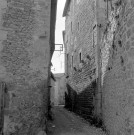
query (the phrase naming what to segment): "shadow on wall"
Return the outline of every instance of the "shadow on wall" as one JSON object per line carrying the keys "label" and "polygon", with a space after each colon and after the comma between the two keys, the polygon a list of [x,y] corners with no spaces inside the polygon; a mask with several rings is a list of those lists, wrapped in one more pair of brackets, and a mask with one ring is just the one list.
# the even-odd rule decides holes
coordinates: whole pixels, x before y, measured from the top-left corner
{"label": "shadow on wall", "polygon": [[69,110],[77,113],[81,115],[85,118],[87,119],[87,120],[92,118],[94,113],[94,101],[96,86],[96,82],[94,82],[86,88],[80,93],[76,93],[76,91],[72,89],[72,88],[68,83],[67,86],[68,95],[66,92],[65,95],[65,107],[69,109]]}
{"label": "shadow on wall", "polygon": [[95,79],[91,84],[80,93],[78,93],[74,90],[73,89],[68,83],[67,86],[67,92],[65,92],[65,108],[69,110],[70,111],[72,111],[81,116],[88,121],[91,125],[96,125],[94,126],[103,128],[103,125],[102,120],[98,120],[95,115],[95,95],[97,88],[97,84]]}

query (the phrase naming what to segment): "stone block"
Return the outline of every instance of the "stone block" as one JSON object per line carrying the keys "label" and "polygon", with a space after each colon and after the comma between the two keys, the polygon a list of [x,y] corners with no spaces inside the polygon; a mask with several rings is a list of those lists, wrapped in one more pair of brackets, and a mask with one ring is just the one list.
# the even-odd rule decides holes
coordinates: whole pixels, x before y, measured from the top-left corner
{"label": "stone block", "polygon": [[132,41],[134,41],[134,37],[132,35],[131,40]]}
{"label": "stone block", "polygon": [[127,38],[126,31],[122,36],[122,42],[125,43]]}
{"label": "stone block", "polygon": [[44,131],[40,131],[37,135],[47,135]]}
{"label": "stone block", "polygon": [[128,57],[133,58],[134,56],[134,48],[131,48],[128,52]]}
{"label": "stone block", "polygon": [[130,47],[130,41],[127,41],[125,46],[125,50],[128,51]]}
{"label": "stone block", "polygon": [[128,29],[127,32],[127,38],[130,38],[131,34],[132,34],[131,29]]}
{"label": "stone block", "polygon": [[133,9],[134,6],[134,0],[131,0],[131,5]]}
{"label": "stone block", "polygon": [[134,47],[134,42],[133,43],[132,41],[131,46]]}
{"label": "stone block", "polygon": [[[129,27],[131,27],[134,23],[134,16],[133,16],[128,20],[127,25]],[[132,9],[130,9],[130,14],[132,11]]]}
{"label": "stone block", "polygon": [[126,90],[127,89],[134,89],[134,79],[129,79],[131,80],[127,80],[125,83]]}
{"label": "stone block", "polygon": [[130,28],[132,29],[132,35],[134,32],[134,27]]}
{"label": "stone block", "polygon": [[128,70],[126,72],[126,79],[134,78],[134,71]]}
{"label": "stone block", "polygon": [[127,69],[131,71],[133,71],[134,67],[134,62],[130,61],[132,62],[129,62],[126,66]]}

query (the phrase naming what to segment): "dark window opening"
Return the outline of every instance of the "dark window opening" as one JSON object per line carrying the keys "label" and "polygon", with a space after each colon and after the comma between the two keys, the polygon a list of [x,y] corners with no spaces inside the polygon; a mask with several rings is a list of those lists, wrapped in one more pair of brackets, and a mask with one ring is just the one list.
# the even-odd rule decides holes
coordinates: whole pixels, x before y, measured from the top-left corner
{"label": "dark window opening", "polygon": [[80,51],[79,56],[79,60],[81,64],[82,59],[82,55]]}
{"label": "dark window opening", "polygon": [[73,67],[73,55],[72,57],[72,69]]}
{"label": "dark window opening", "polygon": [[79,21],[78,23],[78,32],[80,27],[79,25]]}
{"label": "dark window opening", "polygon": [[72,21],[71,23],[71,33],[72,31]]}

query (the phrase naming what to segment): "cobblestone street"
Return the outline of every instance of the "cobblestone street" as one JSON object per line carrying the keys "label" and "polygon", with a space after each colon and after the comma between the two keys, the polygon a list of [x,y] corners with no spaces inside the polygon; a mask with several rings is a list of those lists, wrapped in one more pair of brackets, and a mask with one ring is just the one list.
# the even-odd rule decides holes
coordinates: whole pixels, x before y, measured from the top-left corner
{"label": "cobblestone street", "polygon": [[101,129],[97,129],[97,128],[90,126],[89,125],[87,122],[78,116],[77,116],[73,113],[68,111],[62,107],[56,107],[53,109],[54,119],[54,120],[49,122],[48,127],[48,135],[105,135],[105,133],[103,133]]}

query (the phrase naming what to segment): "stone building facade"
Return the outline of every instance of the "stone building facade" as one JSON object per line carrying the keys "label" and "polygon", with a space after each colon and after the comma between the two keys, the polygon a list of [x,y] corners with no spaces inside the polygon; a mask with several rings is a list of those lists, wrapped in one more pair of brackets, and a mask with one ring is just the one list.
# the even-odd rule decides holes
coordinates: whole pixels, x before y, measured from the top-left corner
{"label": "stone building facade", "polygon": [[96,96],[97,90],[98,84],[97,86],[98,80],[98,64],[97,66],[98,60],[96,56],[97,54],[97,30],[98,28],[96,26],[97,22],[96,13],[96,1],[92,0],[87,0],[83,1],[79,0],[68,0],[70,1],[66,1],[65,7],[64,9],[63,16],[66,16],[64,37],[65,51],[66,56],[65,58],[66,64],[65,68],[67,81],[68,95],[70,99],[70,104],[65,106],[70,106],[69,108],[74,111],[78,112],[88,119],[92,119],[93,117],[97,112],[97,108],[94,108],[95,104],[97,104]]}
{"label": "stone building facade", "polygon": [[36,135],[41,130],[45,130],[46,119],[48,107],[48,95],[50,72],[50,62],[54,48],[54,33],[55,25],[56,7],[57,1],[55,0],[1,0],[0,5],[0,68],[0,102],[1,108],[0,113],[2,121],[0,121],[0,130],[6,135]]}
{"label": "stone building facade", "polygon": [[[134,0],[71,0],[66,3],[63,15],[66,16],[66,27],[64,39],[64,43],[66,48],[66,73],[68,92],[68,106],[74,107],[82,113],[83,113],[85,108],[89,108],[92,106],[88,105],[90,100],[94,108],[92,109],[93,112],[93,117],[98,117],[102,120],[107,131],[109,135],[134,135],[134,110],[133,106],[134,100],[134,58],[134,36]],[[93,94],[91,91],[91,86],[95,79],[96,85],[93,89]],[[94,58],[92,67],[92,60],[93,56]],[[92,69],[97,69],[93,73]],[[91,96],[95,100],[91,100]],[[74,102],[76,104],[73,106]],[[92,115],[90,112],[88,114]],[[84,90],[87,88],[87,91]]]}

